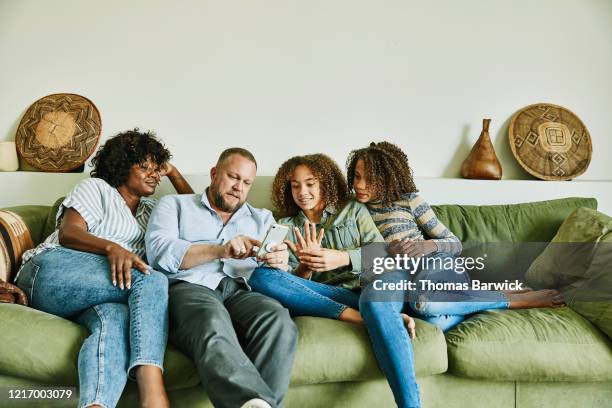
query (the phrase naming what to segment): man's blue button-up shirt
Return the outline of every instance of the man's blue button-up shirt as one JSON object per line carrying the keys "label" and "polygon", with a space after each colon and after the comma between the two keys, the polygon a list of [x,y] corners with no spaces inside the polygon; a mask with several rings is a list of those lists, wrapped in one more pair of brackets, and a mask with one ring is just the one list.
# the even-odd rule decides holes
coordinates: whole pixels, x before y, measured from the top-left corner
{"label": "man's blue button-up shirt", "polygon": [[232,215],[226,225],[210,205],[205,191],[203,194],[183,195],[171,195],[163,197],[155,207],[150,217],[145,237],[147,258],[150,266],[157,270],[166,273],[171,282],[181,280],[204,286],[215,290],[224,277],[238,277],[247,280],[258,264],[254,256],[243,260],[233,259],[219,259],[187,269],[179,269],[183,259],[191,244],[223,244],[241,234],[262,241],[269,227],[275,222],[272,213],[266,209],[257,209],[246,203]]}

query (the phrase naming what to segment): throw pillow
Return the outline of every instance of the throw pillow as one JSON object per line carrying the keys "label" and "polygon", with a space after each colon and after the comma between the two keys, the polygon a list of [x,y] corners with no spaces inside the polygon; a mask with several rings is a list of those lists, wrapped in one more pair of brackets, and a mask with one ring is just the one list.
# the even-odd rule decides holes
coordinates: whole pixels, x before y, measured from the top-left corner
{"label": "throw pillow", "polygon": [[24,252],[34,246],[28,227],[20,216],[13,212],[5,210],[0,210],[0,280],[11,283],[14,276],[21,265],[21,257]]}
{"label": "throw pillow", "polygon": [[612,217],[588,208],[578,208],[566,219],[549,245],[532,264],[526,274],[527,283],[534,288],[557,288],[562,292],[568,305],[612,338]]}

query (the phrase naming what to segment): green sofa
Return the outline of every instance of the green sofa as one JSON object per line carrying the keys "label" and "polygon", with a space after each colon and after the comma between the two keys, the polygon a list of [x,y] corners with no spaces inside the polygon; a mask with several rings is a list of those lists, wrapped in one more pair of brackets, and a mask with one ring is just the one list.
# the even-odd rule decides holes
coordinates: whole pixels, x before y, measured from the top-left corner
{"label": "green sofa", "polygon": [[[612,342],[606,335],[570,308],[544,309],[490,311],[473,316],[446,334],[430,324],[417,320],[417,337],[414,341],[416,369],[424,407],[612,407]],[[294,319],[299,329],[299,345],[286,402],[286,407],[394,407],[392,394],[376,363],[364,327],[320,318],[300,317]],[[80,346],[87,333],[85,329],[70,321],[18,305],[0,304],[0,390],[48,385],[77,386],[77,357]],[[549,242],[567,215],[579,207],[596,208],[596,200],[588,198],[569,198],[542,202],[511,205],[477,206],[444,205],[433,207],[439,217],[464,242]],[[207,407],[211,405],[199,383],[197,372],[189,359],[169,345],[166,355],[165,378],[171,401],[175,407]],[[54,209],[50,206],[21,206],[10,208],[25,220],[36,244],[53,229]],[[257,184],[250,201],[259,206],[268,204],[269,181]],[[138,396],[135,384],[129,383],[119,406],[137,406]],[[0,395],[0,407],[25,405]],[[506,262],[515,262],[520,255],[510,253]],[[48,401],[37,406],[57,406]]]}

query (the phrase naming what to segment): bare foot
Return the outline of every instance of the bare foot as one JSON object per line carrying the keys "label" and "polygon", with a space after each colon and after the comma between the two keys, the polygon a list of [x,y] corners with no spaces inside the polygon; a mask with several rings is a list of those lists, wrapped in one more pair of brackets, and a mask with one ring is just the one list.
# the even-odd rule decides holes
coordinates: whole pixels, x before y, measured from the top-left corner
{"label": "bare foot", "polygon": [[530,292],[534,290],[530,287],[524,287],[523,289],[519,290],[512,290],[502,291],[504,294],[508,296],[509,295],[523,293]]}
{"label": "bare foot", "polygon": [[416,336],[416,329],[415,331],[416,325],[414,319],[408,315],[403,313],[400,314],[404,322],[404,324],[408,332],[410,339],[414,339]]}
{"label": "bare foot", "polygon": [[555,290],[539,290],[537,291],[532,291],[523,293],[511,294],[508,297],[510,303],[509,308],[513,309],[540,308],[553,307],[560,307],[565,305],[563,297],[561,293]]}
{"label": "bare foot", "polygon": [[144,365],[138,367],[136,371],[136,377],[138,384],[140,399],[140,407],[145,408],[169,408],[170,404],[166,393],[160,368],[152,365]]}

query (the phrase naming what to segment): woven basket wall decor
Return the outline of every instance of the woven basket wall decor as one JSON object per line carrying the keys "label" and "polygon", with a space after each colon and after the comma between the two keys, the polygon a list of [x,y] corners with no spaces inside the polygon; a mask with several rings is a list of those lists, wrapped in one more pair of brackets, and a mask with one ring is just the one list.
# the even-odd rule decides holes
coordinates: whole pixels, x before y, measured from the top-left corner
{"label": "woven basket wall decor", "polygon": [[17,130],[16,141],[18,152],[25,162],[38,169],[50,172],[67,172],[79,167],[88,159],[95,150],[102,130],[101,120],[99,112],[95,105],[88,99],[82,96],[74,94],[60,93],[46,96],[38,100],[31,105],[24,115]]}
{"label": "woven basket wall decor", "polygon": [[563,107],[556,105],[544,103],[526,106],[513,115],[509,128],[509,141],[512,152],[519,163],[526,171],[538,178],[545,180],[567,180],[572,179],[584,173],[589,166],[592,154],[592,145],[590,135],[585,125],[574,113]]}

